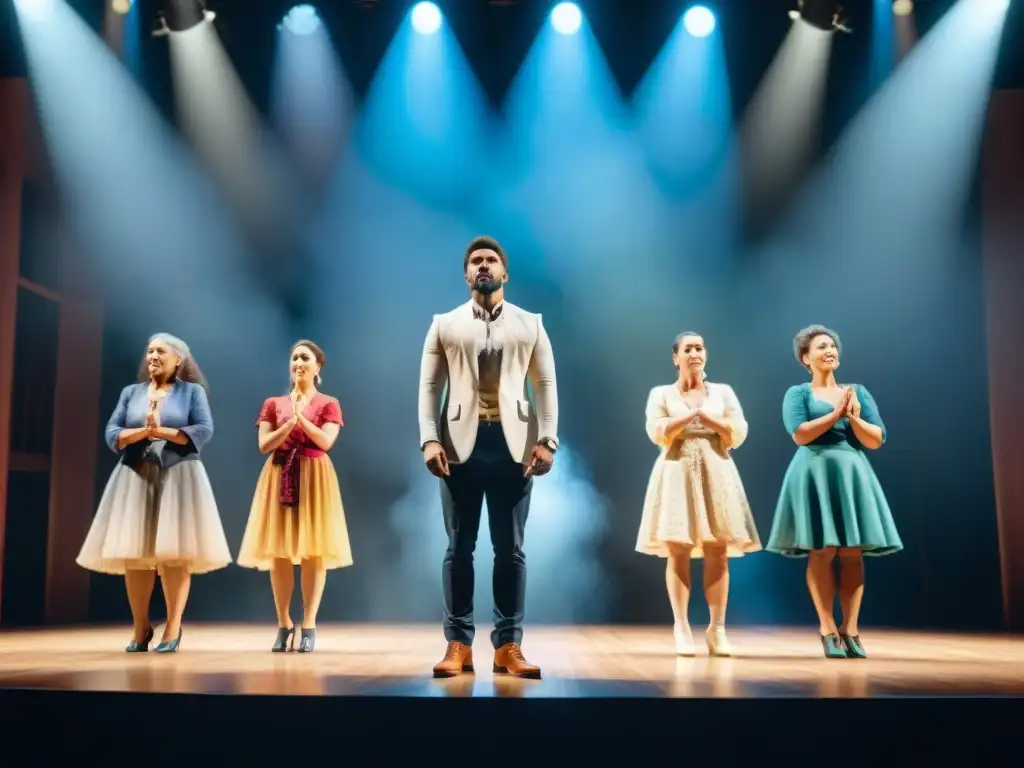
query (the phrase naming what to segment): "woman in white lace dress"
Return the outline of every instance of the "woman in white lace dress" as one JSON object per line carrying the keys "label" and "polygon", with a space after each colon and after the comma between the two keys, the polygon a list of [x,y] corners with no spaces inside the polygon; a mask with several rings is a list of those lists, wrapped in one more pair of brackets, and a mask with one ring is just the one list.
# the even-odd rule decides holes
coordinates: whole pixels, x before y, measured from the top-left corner
{"label": "woman in white lace dress", "polygon": [[646,430],[651,440],[662,449],[650,475],[636,547],[638,552],[667,558],[666,582],[673,615],[676,652],[681,655],[695,655],[695,645],[688,617],[691,558],[704,558],[704,589],[711,617],[705,638],[710,655],[729,656],[732,652],[724,627],[729,582],[728,559],[762,549],[746,495],[730,451],[744,443],[748,428],[739,401],[730,385],[707,382],[704,370],[707,357],[703,338],[695,332],[685,332],[676,337],[672,360],[680,372],[676,383],[652,388],[646,405]]}

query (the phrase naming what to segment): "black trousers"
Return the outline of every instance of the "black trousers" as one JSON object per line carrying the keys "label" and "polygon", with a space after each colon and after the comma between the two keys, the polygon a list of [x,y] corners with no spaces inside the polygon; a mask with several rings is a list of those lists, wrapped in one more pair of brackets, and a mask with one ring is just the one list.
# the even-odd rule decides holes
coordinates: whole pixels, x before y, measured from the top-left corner
{"label": "black trousers", "polygon": [[511,457],[500,423],[481,422],[473,452],[463,464],[450,464],[450,476],[441,479],[442,508],[449,541],[442,568],[444,607],[443,627],[446,640],[472,644],[475,633],[473,610],[474,585],[474,555],[484,499],[487,503],[489,528],[494,554],[493,578],[494,624],[491,640],[495,650],[508,642],[521,643],[525,596],[526,565],[523,542],[530,501],[533,479],[523,477],[524,466]]}

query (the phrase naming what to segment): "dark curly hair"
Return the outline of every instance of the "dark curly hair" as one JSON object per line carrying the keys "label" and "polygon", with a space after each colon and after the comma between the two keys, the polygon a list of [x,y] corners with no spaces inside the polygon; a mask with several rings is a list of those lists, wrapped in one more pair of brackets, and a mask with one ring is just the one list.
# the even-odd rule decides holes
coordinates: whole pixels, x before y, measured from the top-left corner
{"label": "dark curly hair", "polygon": [[464,254],[463,271],[465,273],[468,267],[469,259],[473,252],[480,250],[492,250],[498,255],[507,271],[508,265],[508,260],[507,255],[504,249],[496,239],[488,236],[478,236],[469,243]]}
{"label": "dark curly hair", "polygon": [[[147,347],[155,341],[162,341],[180,357],[180,364],[172,375],[171,380],[178,380],[197,384],[209,391],[208,384],[201,370],[193,357],[187,344],[179,338],[166,333],[158,333],[151,336],[147,343]],[[139,382],[150,381],[150,376],[148,370],[147,355],[144,354],[138,370],[137,377]]]}

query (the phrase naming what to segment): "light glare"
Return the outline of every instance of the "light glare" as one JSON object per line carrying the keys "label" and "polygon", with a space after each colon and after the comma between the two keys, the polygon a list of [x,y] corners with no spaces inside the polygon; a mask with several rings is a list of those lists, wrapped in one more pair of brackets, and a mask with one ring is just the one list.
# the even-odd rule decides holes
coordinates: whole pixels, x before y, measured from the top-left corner
{"label": "light glare", "polygon": [[312,5],[307,4],[303,4],[294,7],[285,15],[283,22],[285,27],[294,34],[299,35],[305,35],[312,34],[320,26],[320,20],[317,11]]}
{"label": "light glare", "polygon": [[575,3],[567,2],[562,2],[555,6],[551,13],[551,22],[557,32],[564,35],[571,35],[576,33],[580,29],[582,22],[582,14],[579,8]]}
{"label": "light glare", "polygon": [[716,23],[714,15],[707,7],[698,5],[688,9],[684,16],[684,25],[687,31],[691,36],[699,38],[707,37],[714,31]]}
{"label": "light glare", "polygon": [[41,20],[46,18],[53,12],[53,0],[15,0],[15,5],[20,14],[28,19],[35,20]]}
{"label": "light glare", "polygon": [[440,10],[437,5],[432,2],[420,2],[412,9],[412,22],[414,30],[419,34],[428,35],[436,33],[440,28],[442,21],[442,15]]}

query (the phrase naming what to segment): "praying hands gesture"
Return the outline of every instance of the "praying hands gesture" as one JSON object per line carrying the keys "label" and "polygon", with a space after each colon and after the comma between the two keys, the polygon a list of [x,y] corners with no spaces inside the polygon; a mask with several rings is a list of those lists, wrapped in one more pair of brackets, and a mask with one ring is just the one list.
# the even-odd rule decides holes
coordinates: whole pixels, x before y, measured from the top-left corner
{"label": "praying hands gesture", "polygon": [[188,442],[188,438],[180,429],[162,427],[159,416],[157,400],[151,400],[149,410],[146,415],[143,427],[135,429],[125,429],[118,441],[121,447],[144,439],[152,441],[165,440],[182,446]]}
{"label": "praying hands gesture", "polygon": [[150,440],[158,439],[156,433],[160,426],[159,414],[157,413],[158,401],[151,399],[149,411],[146,416],[144,425],[145,437]]}
{"label": "praying hands gesture", "polygon": [[701,406],[696,407],[698,408],[693,409],[691,421],[696,421],[701,425],[711,430],[722,437],[727,437],[731,432],[731,427],[727,418],[721,418],[713,416],[703,411]]}
{"label": "praying hands gesture", "polygon": [[290,394],[290,398],[293,412],[291,417],[287,423],[292,430],[299,422],[299,417],[302,411],[302,395],[296,387]]}
{"label": "praying hands gesture", "polygon": [[859,419],[861,412],[861,405],[855,391],[852,386],[847,385],[842,388],[842,393],[835,405],[831,415],[835,421],[845,417],[852,420]]}
{"label": "praying hands gesture", "polygon": [[686,430],[687,426],[695,422],[701,423],[713,428],[706,414],[702,411],[700,406],[696,406],[688,409],[686,414],[672,420],[665,430],[665,435],[668,440],[674,440]]}
{"label": "praying hands gesture", "polygon": [[861,405],[856,393],[853,388],[848,386],[846,389],[847,405],[845,412],[846,416],[852,419],[859,419],[861,412]]}

